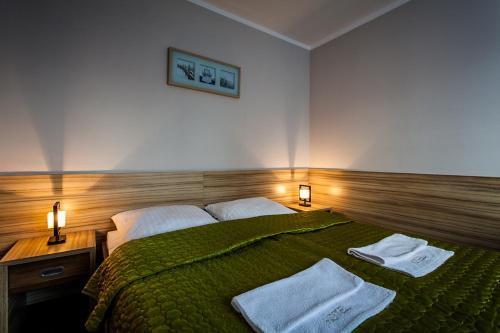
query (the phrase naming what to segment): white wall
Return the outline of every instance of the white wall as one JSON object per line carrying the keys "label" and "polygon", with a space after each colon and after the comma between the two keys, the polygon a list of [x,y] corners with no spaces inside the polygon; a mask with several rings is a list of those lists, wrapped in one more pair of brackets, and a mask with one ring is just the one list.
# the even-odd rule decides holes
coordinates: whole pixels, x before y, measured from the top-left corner
{"label": "white wall", "polygon": [[[0,171],[155,170],[195,170],[303,166],[382,171],[500,176],[500,2],[496,0],[415,0],[311,52],[311,99],[309,107],[309,53],[304,50],[182,0],[151,0],[145,1],[12,0],[0,2]],[[242,94],[240,100],[166,86],[166,49],[173,46],[242,66]],[[309,131],[311,136],[309,164]]]}
{"label": "white wall", "polygon": [[[307,166],[309,154],[309,52],[182,0],[157,0],[139,1],[97,0],[87,1],[69,0],[19,1],[10,0],[0,2],[0,172],[22,171],[133,170],[196,170]],[[166,53],[169,45],[242,66],[241,99],[236,99],[166,86]]]}
{"label": "white wall", "polygon": [[415,0],[313,51],[311,55],[311,105],[310,109],[311,155],[310,167],[342,168],[360,170],[470,175],[500,176],[500,1],[496,0]]}

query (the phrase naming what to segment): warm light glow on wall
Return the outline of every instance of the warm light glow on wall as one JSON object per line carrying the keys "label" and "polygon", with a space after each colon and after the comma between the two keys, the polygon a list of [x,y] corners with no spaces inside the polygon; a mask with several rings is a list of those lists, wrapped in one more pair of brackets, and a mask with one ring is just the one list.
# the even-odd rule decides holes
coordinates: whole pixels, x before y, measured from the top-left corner
{"label": "warm light glow on wall", "polygon": [[279,194],[285,194],[286,192],[286,186],[284,185],[278,185],[276,188],[276,192]]}
{"label": "warm light glow on wall", "polygon": [[[65,227],[66,217],[66,212],[64,211],[58,211],[58,226],[61,227]],[[53,212],[49,212],[47,215],[48,229],[53,229],[54,227],[54,216]]]}
{"label": "warm light glow on wall", "polygon": [[343,191],[341,187],[331,187],[329,191],[331,195],[337,196],[341,195]]}

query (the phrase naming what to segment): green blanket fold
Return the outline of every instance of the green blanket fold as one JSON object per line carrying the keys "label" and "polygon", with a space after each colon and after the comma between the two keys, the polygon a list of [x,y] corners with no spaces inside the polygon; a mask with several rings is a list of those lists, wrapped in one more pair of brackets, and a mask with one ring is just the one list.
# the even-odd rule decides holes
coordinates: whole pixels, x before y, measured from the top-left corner
{"label": "green blanket fold", "polygon": [[321,212],[316,212],[269,216],[216,223],[199,227],[180,230],[131,241],[119,247],[100,266],[84,288],[83,293],[95,299],[97,303],[86,324],[86,328],[90,331],[97,331],[102,323],[109,308],[121,290],[136,281],[188,264],[222,255],[264,239],[282,234],[304,233],[322,229],[351,221],[342,215]]}

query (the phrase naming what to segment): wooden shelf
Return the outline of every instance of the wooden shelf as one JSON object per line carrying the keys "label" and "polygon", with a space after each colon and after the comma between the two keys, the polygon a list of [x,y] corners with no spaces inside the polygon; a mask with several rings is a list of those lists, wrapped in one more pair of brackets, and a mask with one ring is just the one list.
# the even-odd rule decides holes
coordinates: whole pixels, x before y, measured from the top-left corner
{"label": "wooden shelf", "polygon": [[330,206],[312,203],[310,207],[301,206],[297,203],[293,204],[287,204],[286,207],[287,207],[298,212],[320,211],[330,211],[332,207]]}

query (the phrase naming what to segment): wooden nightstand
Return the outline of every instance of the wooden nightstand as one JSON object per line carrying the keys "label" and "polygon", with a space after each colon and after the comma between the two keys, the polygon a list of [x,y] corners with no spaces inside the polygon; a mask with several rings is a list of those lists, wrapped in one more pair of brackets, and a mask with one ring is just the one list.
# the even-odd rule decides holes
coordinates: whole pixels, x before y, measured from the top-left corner
{"label": "wooden nightstand", "polygon": [[14,306],[12,300],[17,299],[22,295],[23,303],[28,305],[58,296],[57,287],[75,281],[86,280],[95,269],[96,238],[94,230],[66,233],[66,243],[47,246],[48,236],[34,238],[20,239],[0,261],[0,332],[8,332],[9,322],[9,314]]}
{"label": "wooden nightstand", "polygon": [[287,204],[286,207],[287,207],[298,212],[320,211],[331,211],[332,207],[330,206],[323,205],[317,204],[312,203],[310,207],[301,206],[297,203],[293,203],[295,204]]}

